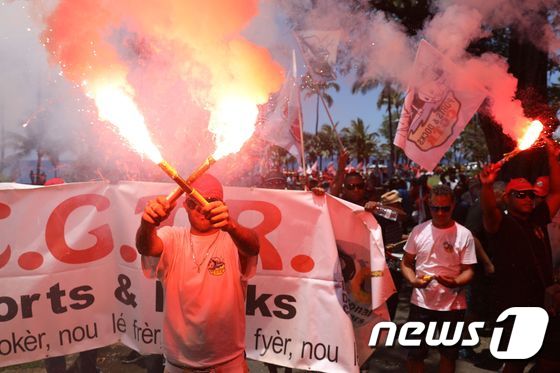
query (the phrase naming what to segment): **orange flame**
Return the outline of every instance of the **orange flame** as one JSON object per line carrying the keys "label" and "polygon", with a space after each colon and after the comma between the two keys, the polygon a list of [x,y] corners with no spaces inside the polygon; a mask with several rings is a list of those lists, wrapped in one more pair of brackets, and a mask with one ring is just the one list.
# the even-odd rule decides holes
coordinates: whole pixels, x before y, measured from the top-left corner
{"label": "orange flame", "polygon": [[230,154],[238,152],[246,141],[250,138],[254,131],[258,113],[258,109],[256,103],[247,97],[229,96],[221,99],[217,104],[211,114],[208,128],[214,135],[214,141],[216,145],[216,149],[213,155],[214,159],[218,160]]}
{"label": "orange flame", "polygon": [[538,120],[533,120],[529,125],[525,131],[524,135],[519,139],[518,144],[518,150],[525,150],[531,147],[539,137],[544,127],[542,123]]}
{"label": "orange flame", "polygon": [[146,156],[155,163],[160,163],[163,159],[159,151],[152,141],[143,116],[134,101],[129,87],[125,85],[113,84],[106,84],[86,86],[87,91],[87,95],[94,100],[98,109],[98,114],[100,119],[111,123],[116,127],[120,136],[124,138],[135,151]]}

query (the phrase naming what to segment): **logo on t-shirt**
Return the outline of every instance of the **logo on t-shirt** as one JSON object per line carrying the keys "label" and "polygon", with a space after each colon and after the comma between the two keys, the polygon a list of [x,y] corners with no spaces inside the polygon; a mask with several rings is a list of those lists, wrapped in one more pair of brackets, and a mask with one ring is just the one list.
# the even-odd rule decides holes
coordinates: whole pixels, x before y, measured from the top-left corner
{"label": "logo on t-shirt", "polygon": [[207,268],[208,268],[209,273],[215,276],[220,276],[224,274],[226,269],[225,264],[223,258],[217,257],[212,257],[210,260]]}
{"label": "logo on t-shirt", "polygon": [[447,253],[451,253],[455,250],[452,249],[454,249],[453,245],[446,241],[443,244],[444,249]]}

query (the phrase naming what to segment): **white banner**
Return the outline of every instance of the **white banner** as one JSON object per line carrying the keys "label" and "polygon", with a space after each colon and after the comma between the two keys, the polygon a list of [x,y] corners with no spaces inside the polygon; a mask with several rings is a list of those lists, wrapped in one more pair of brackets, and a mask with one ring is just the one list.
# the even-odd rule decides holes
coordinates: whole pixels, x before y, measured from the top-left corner
{"label": "white banner", "polygon": [[[102,183],[78,183],[28,189],[8,188],[0,191],[0,366],[6,366],[108,345],[119,341],[143,353],[161,353],[161,318],[164,305],[162,289],[158,282],[145,278],[140,268],[140,258],[134,247],[134,237],[146,201],[156,195],[165,194],[175,187],[171,184],[131,182],[114,185]],[[364,310],[361,326],[384,318],[384,301],[392,284],[383,256],[379,228],[370,214],[352,213],[360,208],[329,196],[319,197],[307,192],[235,188],[225,188],[225,198],[230,210],[240,223],[257,230],[261,243],[258,273],[248,285],[246,306],[247,320],[246,345],[248,358],[304,369],[334,372],[354,372],[369,352],[361,335],[356,342],[349,314],[353,296],[345,293],[337,252],[337,243],[356,259],[360,266],[360,302],[371,300],[363,296],[369,281],[363,281],[367,266],[373,275],[371,285],[376,311]],[[165,224],[184,225],[188,221],[184,209],[178,207]],[[371,251],[373,266],[367,263]],[[357,355],[355,342],[361,355]]]}

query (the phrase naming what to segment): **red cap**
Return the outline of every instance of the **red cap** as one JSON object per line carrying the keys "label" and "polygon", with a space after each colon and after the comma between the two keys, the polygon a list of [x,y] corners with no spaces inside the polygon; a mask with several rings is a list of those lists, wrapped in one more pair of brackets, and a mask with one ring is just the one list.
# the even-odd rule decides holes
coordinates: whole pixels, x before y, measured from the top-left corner
{"label": "red cap", "polygon": [[201,195],[207,199],[211,198],[215,198],[223,200],[223,189],[222,185],[219,180],[210,174],[205,173],[193,182],[192,185]]}
{"label": "red cap", "polygon": [[517,191],[527,191],[529,190],[534,191],[535,189],[533,186],[527,179],[523,178],[514,178],[516,179],[511,179],[506,186],[505,192],[506,194],[514,190]]}
{"label": "red cap", "polygon": [[549,189],[549,177],[547,176],[541,176],[539,177],[538,177],[534,185],[534,190],[536,195],[540,197],[545,197],[548,195]]}

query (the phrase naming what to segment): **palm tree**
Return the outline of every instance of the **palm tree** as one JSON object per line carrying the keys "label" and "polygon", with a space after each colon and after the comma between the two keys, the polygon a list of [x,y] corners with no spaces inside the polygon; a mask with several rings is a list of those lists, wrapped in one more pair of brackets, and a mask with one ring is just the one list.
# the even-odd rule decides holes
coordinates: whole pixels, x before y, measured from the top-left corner
{"label": "palm tree", "polygon": [[318,141],[316,136],[308,132],[304,131],[303,135],[304,139],[304,146],[306,154],[306,161],[313,163],[318,159],[320,153]]}
{"label": "palm tree", "polygon": [[[389,146],[389,166],[388,170],[390,175],[392,175],[393,169],[393,165],[395,161],[395,150],[393,142],[393,136],[395,132],[393,117],[394,114],[393,109],[394,106],[399,114],[404,101],[404,98],[400,92],[394,89],[392,81],[382,81],[365,78],[360,78],[353,84],[352,91],[354,94],[358,92],[365,94],[372,90],[378,88],[382,83],[383,87],[377,100],[377,108],[380,109],[384,106],[387,106],[388,128],[389,129],[387,138]],[[363,76],[363,72],[359,72],[358,76]]]}
{"label": "palm tree", "polygon": [[35,124],[24,128],[24,134],[12,132],[8,133],[8,146],[12,148],[15,151],[14,158],[22,158],[34,152],[36,153],[36,164],[34,178],[31,180],[33,184],[39,184],[42,171],[42,163],[44,158],[46,157],[55,162],[52,166],[57,166],[60,152],[60,144],[48,137],[45,125],[36,122]]}
{"label": "palm tree", "polygon": [[325,101],[326,104],[329,108],[333,105],[334,101],[333,97],[329,95],[326,91],[332,88],[337,92],[340,90],[340,86],[335,82],[320,81],[318,82],[314,81],[310,73],[306,73],[302,78],[301,89],[305,92],[304,97],[308,98],[314,95],[316,96],[316,113],[315,134],[319,133],[318,132],[319,118],[319,106],[321,98]]}
{"label": "palm tree", "polygon": [[319,133],[318,134],[321,153],[323,155],[330,158],[332,162],[337,149],[339,149],[338,136],[336,132],[333,127],[329,124],[323,124]]}
{"label": "palm tree", "polygon": [[373,155],[377,146],[374,134],[369,132],[369,126],[366,126],[361,118],[356,119],[351,121],[350,126],[345,128],[341,131],[344,139],[345,145],[351,156],[352,156],[365,165],[369,162],[369,158]]}

